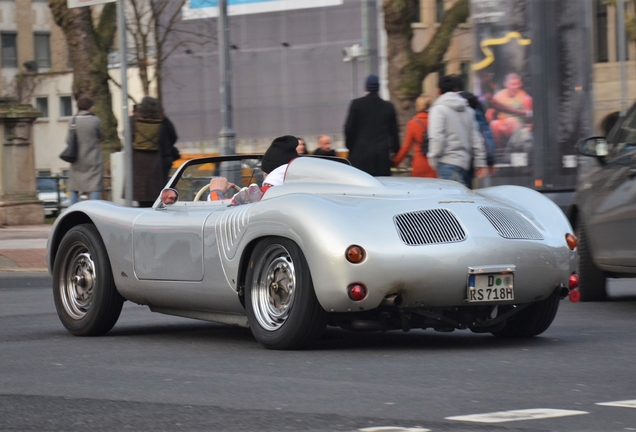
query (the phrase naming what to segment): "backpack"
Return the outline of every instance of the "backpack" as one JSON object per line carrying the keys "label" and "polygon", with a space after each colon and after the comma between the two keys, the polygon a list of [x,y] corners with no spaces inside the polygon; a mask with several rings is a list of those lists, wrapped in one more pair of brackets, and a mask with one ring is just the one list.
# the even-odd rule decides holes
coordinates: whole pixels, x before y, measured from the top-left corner
{"label": "backpack", "polygon": [[162,119],[137,119],[135,123],[135,135],[132,144],[133,150],[144,151],[158,151],[158,146]]}
{"label": "backpack", "polygon": [[413,120],[420,124],[424,129],[424,132],[421,139],[420,146],[420,151],[422,155],[426,156],[428,152],[429,142],[428,136],[427,129],[426,125],[416,118],[413,118]]}

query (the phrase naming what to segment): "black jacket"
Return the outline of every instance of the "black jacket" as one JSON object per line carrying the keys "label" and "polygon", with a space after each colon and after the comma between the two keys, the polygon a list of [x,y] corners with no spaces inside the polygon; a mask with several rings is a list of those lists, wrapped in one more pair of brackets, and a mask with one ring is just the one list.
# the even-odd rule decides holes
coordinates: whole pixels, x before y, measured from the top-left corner
{"label": "black jacket", "polygon": [[376,91],[365,96],[352,101],[345,126],[345,144],[349,151],[349,160],[353,166],[375,176],[389,176],[391,165],[391,153],[396,153],[399,149],[398,123],[395,109],[393,104],[380,98]]}

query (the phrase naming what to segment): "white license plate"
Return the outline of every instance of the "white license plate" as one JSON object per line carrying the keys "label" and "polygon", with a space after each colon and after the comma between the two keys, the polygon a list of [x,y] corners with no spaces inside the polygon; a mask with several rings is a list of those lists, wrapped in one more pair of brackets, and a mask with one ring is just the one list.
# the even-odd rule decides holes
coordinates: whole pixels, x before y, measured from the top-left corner
{"label": "white license plate", "polygon": [[482,302],[503,301],[514,300],[513,273],[502,274],[498,273],[496,274],[481,274],[477,275],[473,274],[469,275],[468,280],[467,298],[469,302]]}

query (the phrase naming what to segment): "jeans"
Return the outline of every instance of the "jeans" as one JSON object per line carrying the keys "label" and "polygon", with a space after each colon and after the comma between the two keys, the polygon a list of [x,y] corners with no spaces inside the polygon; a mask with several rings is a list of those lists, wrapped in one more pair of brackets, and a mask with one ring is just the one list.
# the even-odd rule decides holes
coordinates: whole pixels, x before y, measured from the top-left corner
{"label": "jeans", "polygon": [[[70,191],[69,205],[73,205],[79,201],[79,195],[78,191]],[[90,192],[90,199],[93,200],[97,200],[101,199],[101,191],[92,191],[94,192]]]}
{"label": "jeans", "polygon": [[453,165],[439,162],[437,168],[438,178],[457,181],[463,184],[469,188],[471,187],[470,183],[471,183],[470,175],[468,171],[458,166]]}

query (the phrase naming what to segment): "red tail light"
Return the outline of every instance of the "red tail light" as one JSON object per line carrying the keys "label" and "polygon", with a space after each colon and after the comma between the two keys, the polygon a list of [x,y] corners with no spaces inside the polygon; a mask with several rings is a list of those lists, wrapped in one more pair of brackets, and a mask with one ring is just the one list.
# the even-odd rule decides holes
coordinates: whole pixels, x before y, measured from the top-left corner
{"label": "red tail light", "polygon": [[574,290],[570,291],[569,295],[568,295],[571,302],[575,303],[579,301],[581,296],[580,292],[577,290]]}
{"label": "red tail light", "polygon": [[348,286],[348,294],[351,300],[357,301],[361,301],[362,300],[366,297],[367,293],[367,289],[363,284],[359,283],[355,283]]}
{"label": "red tail light", "polygon": [[575,289],[579,287],[579,278],[577,273],[572,273],[569,279],[569,284],[568,286],[570,290],[571,290]]}

